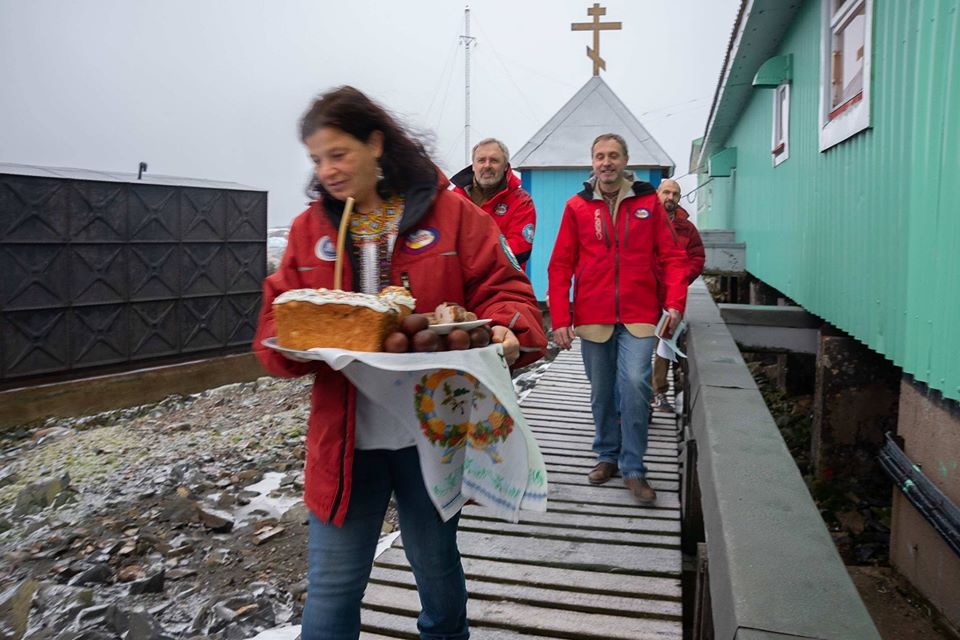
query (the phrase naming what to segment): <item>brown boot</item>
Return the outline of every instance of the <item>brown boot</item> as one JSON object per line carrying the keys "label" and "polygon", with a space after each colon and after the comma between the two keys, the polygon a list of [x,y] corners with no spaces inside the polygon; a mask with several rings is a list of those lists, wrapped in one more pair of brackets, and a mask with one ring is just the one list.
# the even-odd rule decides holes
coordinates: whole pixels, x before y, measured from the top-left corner
{"label": "brown boot", "polygon": [[615,475],[618,470],[617,464],[609,462],[601,461],[589,472],[588,477],[589,482],[594,485],[598,485],[606,483]]}
{"label": "brown boot", "polygon": [[630,491],[633,497],[638,503],[647,505],[655,503],[657,498],[656,493],[644,478],[625,478],[624,483]]}

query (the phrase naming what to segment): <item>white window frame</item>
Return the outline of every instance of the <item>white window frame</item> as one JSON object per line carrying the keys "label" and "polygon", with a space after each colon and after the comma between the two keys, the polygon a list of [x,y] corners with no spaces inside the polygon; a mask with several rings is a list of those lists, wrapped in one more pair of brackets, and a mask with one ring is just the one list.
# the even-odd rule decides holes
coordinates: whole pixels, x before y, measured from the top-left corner
{"label": "white window frame", "polygon": [[[786,82],[777,86],[773,94],[773,109],[771,133],[771,150],[773,166],[777,166],[789,158],[790,92],[790,84]],[[783,133],[778,137],[778,131]]]}
{"label": "white window frame", "polygon": [[[819,144],[820,151],[824,151],[870,127],[870,113],[872,74],[872,24],[874,0],[844,0],[834,12],[835,0],[821,0],[822,9]],[[863,6],[865,19],[863,51],[862,92],[836,110],[832,105],[833,47],[836,33],[841,30]]]}

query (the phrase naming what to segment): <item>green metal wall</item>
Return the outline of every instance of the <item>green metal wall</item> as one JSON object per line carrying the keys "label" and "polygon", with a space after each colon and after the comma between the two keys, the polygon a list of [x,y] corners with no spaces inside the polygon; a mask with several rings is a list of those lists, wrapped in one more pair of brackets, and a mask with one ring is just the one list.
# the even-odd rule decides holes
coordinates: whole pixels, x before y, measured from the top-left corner
{"label": "green metal wall", "polygon": [[770,153],[773,90],[757,89],[725,146],[737,146],[738,164],[734,177],[713,180],[706,226],[733,228],[747,247],[747,270],[863,342],[950,399],[960,400],[960,76],[960,0],[874,0],[872,127],[820,154],[818,147],[818,114],[820,62],[820,1],[807,0],[777,53],[793,53],[794,78],[791,90],[789,159],[774,169]]}

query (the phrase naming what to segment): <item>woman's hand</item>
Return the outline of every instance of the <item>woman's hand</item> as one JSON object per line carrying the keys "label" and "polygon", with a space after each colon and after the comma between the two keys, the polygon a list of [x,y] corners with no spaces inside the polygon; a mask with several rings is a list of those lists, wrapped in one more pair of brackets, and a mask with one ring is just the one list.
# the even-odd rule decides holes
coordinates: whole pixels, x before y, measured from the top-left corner
{"label": "woman's hand", "polygon": [[508,365],[512,365],[519,358],[520,352],[520,347],[518,339],[515,335],[509,328],[502,326],[492,326],[492,342],[502,344],[504,357]]}
{"label": "woman's hand", "polygon": [[562,349],[567,350],[571,348],[573,339],[575,338],[575,333],[572,326],[561,327],[554,330],[552,335],[555,343]]}

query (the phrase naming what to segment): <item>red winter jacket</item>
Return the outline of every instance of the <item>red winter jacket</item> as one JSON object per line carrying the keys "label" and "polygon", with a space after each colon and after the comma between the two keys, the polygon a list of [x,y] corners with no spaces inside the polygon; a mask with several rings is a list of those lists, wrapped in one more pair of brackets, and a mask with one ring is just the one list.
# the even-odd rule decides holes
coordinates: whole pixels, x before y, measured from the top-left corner
{"label": "red winter jacket", "polygon": [[[585,189],[567,201],[548,269],[550,314],[553,328],[591,324],[640,323],[657,324],[661,315],[661,305],[658,301],[657,280],[650,266],[655,261],[663,271],[666,296],[665,306],[683,312],[685,307],[687,263],[685,254],[678,244],[676,234],[651,184],[638,181],[633,184],[633,195],[624,198],[619,207],[615,223],[603,199],[595,199],[592,182],[585,183]],[[570,291],[571,277],[575,277],[573,309],[571,314]]]}
{"label": "red winter jacket", "polygon": [[[506,187],[481,205],[481,209],[492,216],[522,268],[525,272],[527,262],[530,256],[535,232],[536,216],[535,208],[531,197],[521,186],[521,181],[513,172],[508,163],[505,174],[507,179]],[[454,191],[471,201],[467,189],[473,186],[474,175],[472,166],[468,166],[452,177],[451,181],[455,186]]]}
{"label": "red winter jacket", "polygon": [[672,223],[677,234],[679,246],[687,253],[688,265],[687,284],[691,283],[702,274],[705,261],[705,249],[697,228],[689,219],[689,214],[681,207],[677,205]]}
{"label": "red winter jacket", "polygon": [[[541,315],[528,278],[512,265],[502,247],[494,224],[471,204],[447,190],[447,180],[441,177],[438,183],[418,183],[408,190],[391,266],[391,283],[406,283],[417,303],[416,312],[432,311],[441,301],[455,302],[498,325],[510,326],[521,344],[521,356],[514,366],[519,368],[542,357],[546,344]],[[356,390],[344,376],[320,362],[297,363],[262,345],[262,340],[275,335],[272,302],[283,291],[298,288],[332,288],[337,231],[344,203],[329,198],[314,202],[292,223],[287,247],[279,269],[265,280],[263,305],[253,348],[267,371],[282,378],[316,374],[312,391],[305,470],[305,503],[318,518],[341,526],[350,500],[355,436]],[[343,288],[351,290],[354,267],[344,261]]]}

